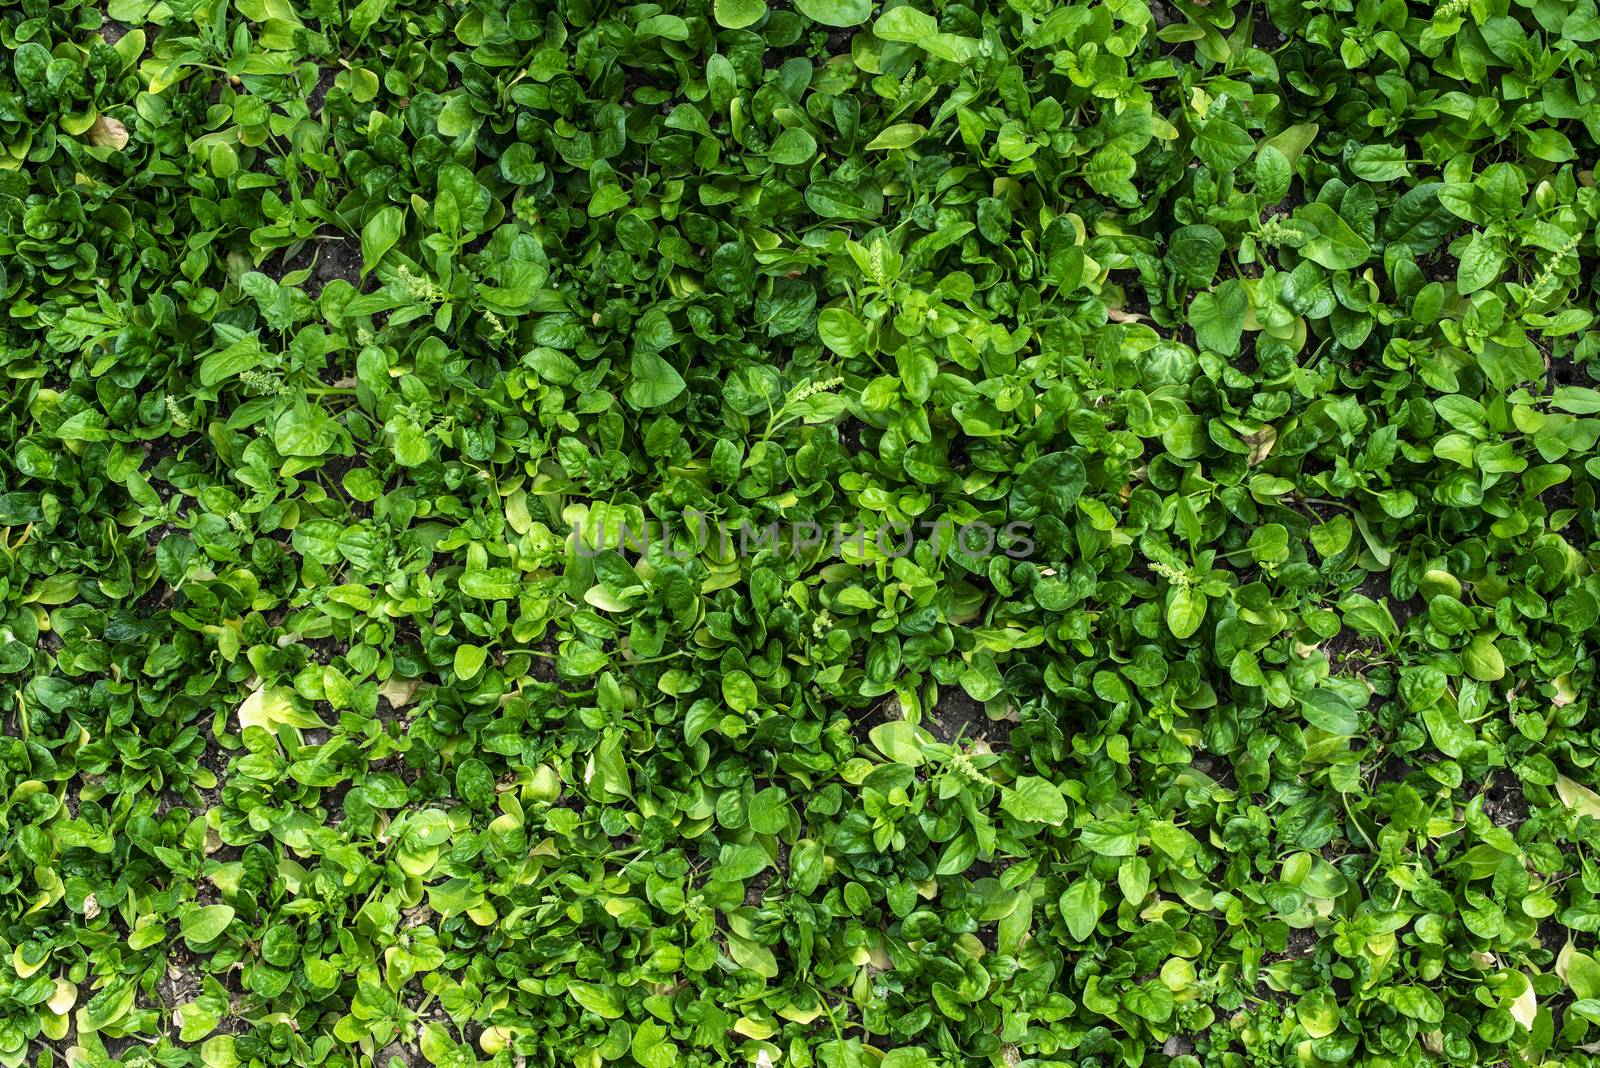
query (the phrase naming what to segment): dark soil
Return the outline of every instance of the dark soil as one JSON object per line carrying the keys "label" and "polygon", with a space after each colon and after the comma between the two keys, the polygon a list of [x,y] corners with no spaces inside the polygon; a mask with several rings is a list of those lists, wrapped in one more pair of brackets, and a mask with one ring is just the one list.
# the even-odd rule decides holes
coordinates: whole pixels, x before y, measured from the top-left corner
{"label": "dark soil", "polygon": [[107,45],[115,46],[132,28],[115,20],[107,19],[103,22],[100,32],[102,37]]}
{"label": "dark soil", "polygon": [[1579,385],[1586,376],[1580,373],[1577,363],[1568,355],[1567,357],[1551,358],[1548,363],[1548,371],[1556,385]]}
{"label": "dark soil", "polygon": [[1388,572],[1370,572],[1358,588],[1358,592],[1376,601],[1380,601],[1385,597],[1392,595],[1392,588]]}
{"label": "dark soil", "polygon": [[1234,767],[1228,759],[1205,751],[1197,751],[1192,754],[1191,767],[1218,783],[1230,789],[1237,787]]}
{"label": "dark soil", "polygon": [[1401,756],[1391,752],[1386,757],[1381,767],[1377,768],[1372,780],[1375,787],[1388,783],[1396,783],[1403,782],[1412,769],[1409,763]]}
{"label": "dark soil", "polygon": [[1112,271],[1111,276],[1121,286],[1124,294],[1120,310],[1128,314],[1135,314],[1148,318],[1151,311],[1151,305],[1146,291],[1138,273],[1134,271]]}
{"label": "dark soil", "polygon": [[1255,47],[1263,51],[1272,52],[1276,50],[1287,42],[1287,37],[1264,15],[1258,14],[1254,19],[1252,41]]}
{"label": "dark soil", "polygon": [[337,278],[348,282],[359,289],[362,260],[360,239],[348,236],[340,235],[323,242],[322,252],[312,276],[312,281],[325,283]]}
{"label": "dark soil", "polygon": [[311,115],[320,117],[328,91],[333,85],[338,72],[337,68],[321,68],[318,80],[307,100],[308,105]]}
{"label": "dark soil", "polygon": [[980,859],[975,859],[962,874],[965,879],[974,883],[986,878],[993,878],[997,876],[994,862]]}
{"label": "dark soil", "polygon": [[1456,277],[1456,261],[1442,248],[1417,259],[1418,266],[1427,280],[1444,284],[1453,283]]}
{"label": "dark soil", "polygon": [[1326,522],[1344,513],[1344,510],[1335,505],[1316,500],[1304,500],[1291,493],[1288,499],[1292,504],[1296,504],[1302,511],[1307,512],[1314,516],[1321,522]]}
{"label": "dark soil", "polygon": [[1414,593],[1411,597],[1403,601],[1391,601],[1389,605],[1391,614],[1399,627],[1404,628],[1411,618],[1426,610],[1426,605],[1419,594]]}
{"label": "dark soil", "polygon": [[354,456],[333,455],[326,458],[321,467],[321,475],[334,486],[341,489],[344,476],[356,466],[356,460]]}
{"label": "dark soil", "polygon": [[744,900],[745,905],[759,908],[764,902],[766,891],[775,881],[780,891],[784,888],[789,870],[788,847],[779,841],[777,859],[775,863],[753,877],[747,885]]}
{"label": "dark soil", "polygon": [[901,718],[898,702],[890,698],[886,698],[873,705],[858,717],[852,719],[851,734],[859,740],[866,741],[872,729],[879,725],[897,720]]}
{"label": "dark soil", "polygon": [[[321,788],[322,792],[319,800],[325,814],[324,819],[325,826],[338,827],[347,818],[344,803],[349,792],[353,787],[351,780],[345,779],[331,786]],[[375,772],[383,761],[373,761],[370,766]],[[390,768],[384,768],[381,770],[397,770]]]}
{"label": "dark soil", "polygon": [[[171,435],[144,441],[145,454],[141,464],[141,471],[150,478],[163,460],[177,457],[179,453],[179,441]],[[161,490],[154,485],[156,479],[152,478],[152,484],[159,494]],[[164,478],[160,481],[165,482]]]}
{"label": "dark soil", "polygon": [[308,296],[315,300],[329,281],[341,279],[360,289],[362,257],[359,239],[340,234],[320,235],[297,246],[290,246],[291,250],[279,265],[263,264],[263,272],[279,282],[289,274],[309,268],[311,273],[302,286]]}
{"label": "dark soil", "polygon": [[530,677],[539,682],[550,683],[560,683],[560,677],[556,669],[556,659],[559,649],[557,642],[552,637],[546,637],[534,647],[537,652],[544,655],[536,655],[532,657],[529,672]]}
{"label": "dark soil", "polygon": [[1353,630],[1346,628],[1327,641],[1322,648],[1329,661],[1330,671],[1343,674],[1360,674],[1369,668],[1384,655],[1384,650],[1381,641],[1358,634]]}
{"label": "dark soil", "polygon": [[1162,0],[1151,0],[1149,8],[1158,29],[1184,21],[1183,16]]}
{"label": "dark soil", "polygon": [[1519,781],[1513,778],[1502,778],[1492,782],[1483,794],[1483,811],[1497,825],[1514,832],[1526,821],[1529,815],[1529,808]]}
{"label": "dark soil", "polygon": [[841,447],[846,454],[854,456],[861,452],[861,440],[862,424],[853,417],[846,417],[837,426],[838,433]]}
{"label": "dark soil", "polygon": [[1313,955],[1317,944],[1317,937],[1313,928],[1290,928],[1287,935],[1285,952],[1263,954],[1261,962],[1263,966],[1281,961],[1301,959]]}
{"label": "dark soil", "polygon": [[199,761],[200,765],[213,773],[217,780],[217,786],[207,789],[195,787],[206,809],[220,806],[229,758],[227,752],[207,746],[202,752]]}
{"label": "dark soil", "polygon": [[387,1068],[392,1062],[407,1068],[414,1068],[414,1064],[419,1062],[417,1052],[408,1048],[397,1040],[384,1048],[373,1063],[383,1065]]}
{"label": "dark soil", "polygon": [[997,743],[989,738],[990,723],[983,704],[973,699],[958,685],[941,687],[939,699],[921,724],[941,743],[953,744],[962,739],[988,740],[995,751],[1005,749],[1006,743],[1002,740]]}
{"label": "dark soil", "polygon": [[326,637],[302,639],[302,644],[309,651],[311,660],[324,665],[330,664],[337,658],[345,656],[349,650],[349,643],[346,639],[330,636]]}
{"label": "dark soil", "polygon": [[[1331,671],[1349,674],[1360,674],[1385,658],[1385,651],[1381,641],[1347,628],[1342,630],[1324,644],[1323,649],[1329,660]],[[1380,571],[1368,574],[1356,591],[1378,603],[1390,602],[1390,613],[1397,616],[1397,623],[1403,623],[1395,612],[1389,575]]]}
{"label": "dark soil", "polygon": [[122,1056],[142,1044],[137,1038],[129,1037],[103,1037],[102,1041],[106,1051],[112,1060],[120,1063]]}
{"label": "dark soil", "polygon": [[1557,920],[1550,918],[1541,922],[1537,930],[1537,939],[1541,948],[1548,951],[1553,955],[1558,953],[1567,940],[1568,932]]}
{"label": "dark soil", "polygon": [[330,456],[324,461],[320,473],[320,477],[329,493],[343,502],[348,508],[351,515],[360,520],[370,519],[373,513],[371,503],[355,499],[345,489],[344,476],[357,465],[354,457],[338,456]]}
{"label": "dark soil", "polygon": [[[193,955],[179,942],[172,947],[165,973],[157,987],[162,1002],[170,1014],[177,1006],[194,1000],[202,992],[201,973],[196,967]],[[176,1032],[176,1020],[172,1026]]]}
{"label": "dark soil", "polygon": [[1545,490],[1539,495],[1539,499],[1544,503],[1548,514],[1575,507],[1575,501],[1573,493],[1573,484],[1570,478]]}
{"label": "dark soil", "polygon": [[[155,550],[163,539],[169,535],[175,535],[182,534],[182,530],[172,523],[163,523],[148,529],[144,534],[148,549]],[[168,595],[172,592],[168,590]]]}

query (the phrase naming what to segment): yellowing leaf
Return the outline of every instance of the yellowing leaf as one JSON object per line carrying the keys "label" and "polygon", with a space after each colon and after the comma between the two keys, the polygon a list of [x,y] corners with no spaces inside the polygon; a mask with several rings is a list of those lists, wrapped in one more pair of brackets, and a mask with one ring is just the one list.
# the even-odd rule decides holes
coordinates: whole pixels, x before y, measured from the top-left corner
{"label": "yellowing leaf", "polygon": [[1537,1013],[1537,999],[1531,984],[1524,980],[1522,992],[1514,999],[1509,1007],[1510,1014],[1526,1028],[1532,1029]]}
{"label": "yellowing leaf", "polygon": [[392,676],[379,686],[378,694],[387,700],[391,707],[398,709],[403,707],[412,700],[420,685],[420,680],[414,679],[404,679],[397,676]]}
{"label": "yellowing leaf", "polygon": [[294,692],[288,687],[279,686],[267,688],[258,688],[245,698],[237,710],[237,715],[241,732],[245,727],[256,726],[273,732],[280,723],[302,728],[315,728],[327,726],[315,714],[298,709],[294,703]]}
{"label": "yellowing leaf", "polygon": [[1593,790],[1574,781],[1564,775],[1558,775],[1556,783],[1556,792],[1562,803],[1580,815],[1586,815],[1600,820],[1600,795]]}
{"label": "yellowing leaf", "polygon": [[129,142],[129,136],[124,124],[118,120],[99,114],[86,132],[85,137],[90,144],[99,147],[110,147],[121,151]]}

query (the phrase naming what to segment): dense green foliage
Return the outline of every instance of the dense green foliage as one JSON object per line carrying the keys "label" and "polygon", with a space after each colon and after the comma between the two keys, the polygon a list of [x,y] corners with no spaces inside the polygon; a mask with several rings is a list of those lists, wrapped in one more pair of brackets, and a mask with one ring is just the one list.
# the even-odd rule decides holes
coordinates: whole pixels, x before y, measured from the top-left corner
{"label": "dense green foliage", "polygon": [[906,1068],[1600,1063],[1600,718],[1588,700],[1600,623],[1596,148],[1600,138],[1600,14],[1594,1],[1212,0],[665,0],[3,0],[0,31],[0,1065]]}

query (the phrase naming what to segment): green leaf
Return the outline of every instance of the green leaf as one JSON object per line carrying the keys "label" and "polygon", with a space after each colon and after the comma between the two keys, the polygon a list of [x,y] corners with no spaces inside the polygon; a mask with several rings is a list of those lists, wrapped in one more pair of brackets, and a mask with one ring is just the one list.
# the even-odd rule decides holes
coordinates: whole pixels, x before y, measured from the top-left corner
{"label": "green leaf", "polygon": [[1301,706],[1302,715],[1308,723],[1332,734],[1345,737],[1353,736],[1359,731],[1360,720],[1357,712],[1343,696],[1331,689],[1318,688],[1310,691],[1302,697]]}
{"label": "green leaf", "polygon": [[1001,807],[1008,814],[1022,821],[1060,826],[1068,816],[1067,803],[1060,789],[1048,780],[1035,776],[1024,776],[1017,779],[1010,789],[1003,792]]}
{"label": "green leaf", "polygon": [[714,7],[715,19],[720,26],[729,29],[742,29],[760,21],[767,14],[767,6],[764,0],[715,0]]}
{"label": "green leaf", "polygon": [[1121,146],[1113,144],[1099,149],[1083,167],[1083,177],[1092,190],[1125,204],[1137,201],[1137,190],[1131,180],[1137,172],[1137,166],[1132,156]]}
{"label": "green leaf", "polygon": [[666,1028],[652,1020],[644,1020],[634,1030],[630,1048],[634,1059],[642,1068],[671,1068],[678,1063],[680,1055],[676,1044],[671,1042]]}
{"label": "green leaf", "polygon": [[469,681],[476,677],[483,667],[487,658],[487,650],[480,646],[467,644],[456,647],[453,660],[453,669],[457,677],[463,681]]}
{"label": "green leaf", "polygon": [[1270,143],[1263,143],[1258,151],[1254,171],[1254,180],[1258,191],[1264,203],[1279,204],[1287,194],[1293,175],[1288,161],[1280,150]]}
{"label": "green leaf", "polygon": [[1203,224],[1186,226],[1178,229],[1171,236],[1167,258],[1177,276],[1187,285],[1193,288],[1208,286],[1212,281],[1220,265],[1225,243],[1221,232],[1213,226]]}
{"label": "green leaf", "polygon": [[1189,321],[1195,332],[1196,340],[1200,347],[1227,356],[1238,354],[1248,309],[1246,292],[1231,278],[1212,292],[1196,293],[1189,310]]}
{"label": "green leaf", "polygon": [[1477,680],[1486,682],[1497,681],[1504,678],[1507,670],[1503,656],[1491,635],[1480,633],[1474,637],[1462,655],[1462,663],[1468,675]]}
{"label": "green leaf", "polygon": [[258,366],[266,360],[267,355],[259,339],[253,336],[248,336],[239,339],[221,350],[207,354],[200,363],[198,378],[203,386],[210,387]]}
{"label": "green leaf", "polygon": [[1497,242],[1482,231],[1474,233],[1461,255],[1457,271],[1457,287],[1459,292],[1465,295],[1481,290],[1499,278],[1504,267],[1505,257]]}
{"label": "green leaf", "polygon": [[926,759],[920,733],[914,725],[904,720],[896,720],[874,726],[868,733],[873,745],[892,761],[914,767],[920,766]]}
{"label": "green leaf", "polygon": [[296,705],[294,691],[288,687],[280,686],[254,689],[241,703],[236,713],[240,731],[253,726],[272,732],[281,724],[305,729],[322,728],[327,726],[312,712],[300,710]]}
{"label": "green leaf", "polygon": [[751,803],[749,818],[752,829],[761,834],[776,834],[788,826],[790,814],[787,794],[781,786],[771,786],[757,793]]}
{"label": "green leaf", "polygon": [[1351,170],[1358,177],[1367,181],[1386,182],[1407,176],[1411,169],[1404,149],[1397,145],[1374,144],[1360,147],[1350,157]]}
{"label": "green leaf", "polygon": [[623,1003],[620,996],[614,988],[598,984],[583,982],[568,982],[567,992],[585,1009],[607,1019],[618,1019],[624,1014]]}
{"label": "green leaf", "polygon": [[[384,206],[363,226],[362,237],[363,275],[370,273],[379,263],[387,252],[395,246],[404,233],[404,215],[398,207]],[[373,0],[363,0],[364,5]]]}
{"label": "green leaf", "polygon": [[625,391],[626,398],[633,407],[643,409],[660,407],[676,399],[685,389],[685,383],[679,372],[663,358],[653,353],[636,351],[631,362],[629,381]]}
{"label": "green leaf", "polygon": [[1067,925],[1069,933],[1074,940],[1080,942],[1086,941],[1093,934],[1103,908],[1100,883],[1092,877],[1085,876],[1073,881],[1061,896],[1059,903],[1062,916]]}
{"label": "green leaf", "polygon": [[786,166],[797,166],[810,161],[817,151],[817,143],[810,133],[797,127],[784,130],[775,138],[768,152],[768,157],[775,163]]}
{"label": "green leaf", "polygon": [[487,568],[463,573],[459,581],[460,590],[468,596],[486,600],[508,600],[517,596],[521,590],[519,573],[509,568]]}
{"label": "green leaf", "polygon": [[234,921],[236,914],[234,908],[225,904],[215,904],[196,908],[185,915],[180,923],[180,934],[192,944],[208,943],[220,937]]}
{"label": "green leaf", "polygon": [[1207,120],[1194,135],[1192,146],[1196,155],[1215,170],[1222,172],[1232,171],[1249,159],[1255,149],[1254,142],[1247,132],[1226,118],[1215,116]]}
{"label": "green leaf", "polygon": [[1317,231],[1317,235],[1300,246],[1299,252],[1307,258],[1328,269],[1346,269],[1358,267],[1370,257],[1371,250],[1366,241],[1356,234],[1334,209],[1325,204],[1313,202],[1301,206],[1295,213],[1295,219],[1309,222]]}
{"label": "green leaf", "polygon": [[726,881],[741,881],[751,878],[767,868],[771,862],[766,852],[758,846],[725,844],[721,848],[716,865],[715,874],[717,878]]}
{"label": "green leaf", "polygon": [[885,128],[864,147],[869,150],[905,149],[914,146],[927,131],[925,127],[916,123],[898,123]]}
{"label": "green leaf", "polygon": [[362,37],[387,14],[393,0],[362,0],[349,15],[348,24],[350,31],[358,37]]}
{"label": "green leaf", "polygon": [[[508,145],[500,155],[499,166],[501,175],[506,181],[521,185],[533,185],[541,181],[545,173],[544,165],[539,159],[537,151],[532,145],[519,141]],[[762,0],[753,0],[758,4]]]}
{"label": "green leaf", "polygon": [[313,407],[302,400],[292,408],[281,413],[274,424],[273,436],[278,452],[287,457],[321,457],[329,451],[338,439],[338,426],[318,407]]}
{"label": "green leaf", "polygon": [[736,712],[745,713],[754,709],[759,699],[758,689],[755,683],[747,673],[741,670],[733,670],[724,675],[721,682],[721,686],[724,702]]}
{"label": "green leaf", "polygon": [[903,4],[885,9],[874,25],[873,34],[881,40],[915,44],[938,33],[938,22],[934,17],[909,4]]}
{"label": "green leaf", "polygon": [[1189,587],[1177,587],[1169,591],[1165,619],[1169,629],[1176,638],[1185,639],[1197,632],[1203,622],[1208,605],[1208,598],[1203,592]]}
{"label": "green leaf", "polygon": [[870,16],[872,8],[871,0],[796,0],[795,5],[802,14],[814,21],[832,27],[847,28],[864,24]]}
{"label": "green leaf", "polygon": [[849,358],[868,352],[870,343],[865,325],[851,312],[845,308],[831,307],[820,312],[817,325],[818,335],[828,348],[841,357]]}
{"label": "green leaf", "polygon": [[1012,519],[1027,522],[1048,516],[1064,520],[1069,519],[1087,481],[1086,467],[1077,455],[1063,451],[1040,456],[1028,463],[1013,481],[1008,502],[1009,513]]}

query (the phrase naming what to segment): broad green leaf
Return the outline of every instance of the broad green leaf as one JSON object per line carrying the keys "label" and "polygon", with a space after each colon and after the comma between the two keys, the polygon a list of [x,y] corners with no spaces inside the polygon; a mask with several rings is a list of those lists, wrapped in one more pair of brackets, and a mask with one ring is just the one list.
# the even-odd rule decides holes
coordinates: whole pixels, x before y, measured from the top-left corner
{"label": "broad green leaf", "polygon": [[1204,619],[1208,604],[1208,598],[1203,592],[1189,587],[1176,587],[1169,594],[1165,616],[1169,630],[1176,638],[1186,639],[1198,631]]}
{"label": "broad green leaf", "polygon": [[760,21],[767,14],[767,6],[764,0],[715,0],[714,7],[715,17],[718,24],[726,29],[742,29]]}
{"label": "broad green leaf", "polygon": [[891,760],[914,767],[921,765],[926,759],[920,733],[915,725],[903,720],[896,720],[874,726],[869,733],[873,745]]}
{"label": "broad green leaf", "polygon": [[258,338],[249,336],[240,339],[218,351],[210,353],[202,359],[198,377],[203,386],[212,386],[258,366],[266,360],[267,354]]}
{"label": "broad green leaf", "polygon": [[835,307],[825,309],[820,313],[817,326],[819,336],[825,345],[839,356],[847,358],[863,354],[869,350],[869,342],[866,328],[850,310]]}
{"label": "broad green leaf", "polygon": [[612,987],[588,982],[570,982],[567,986],[568,993],[585,1009],[607,1019],[618,1019],[624,1014],[623,1003],[619,995]]}
{"label": "broad green leaf", "polygon": [[1300,254],[1328,269],[1346,269],[1360,266],[1371,254],[1370,246],[1332,208],[1325,204],[1314,202],[1303,205],[1295,211],[1295,219],[1310,222],[1318,234],[1299,247]]}
{"label": "broad green leaf", "polygon": [[1090,876],[1084,876],[1073,881],[1061,896],[1059,906],[1070,935],[1075,941],[1084,942],[1093,934],[1104,905],[1101,898],[1101,889],[1099,881]]}
{"label": "broad green leaf", "polygon": [[1332,734],[1346,737],[1353,736],[1359,731],[1360,721],[1358,713],[1344,697],[1331,689],[1317,688],[1306,693],[1301,699],[1301,713],[1308,723]]}
{"label": "broad green leaf", "polygon": [[1003,793],[1001,807],[1010,815],[1025,822],[1040,823],[1059,826],[1066,820],[1068,813],[1067,803],[1059,788],[1048,780],[1037,776],[1023,776],[1014,783],[1011,788]]}
{"label": "broad green leaf", "polygon": [[769,158],[775,163],[787,166],[795,166],[809,162],[817,151],[817,143],[810,133],[798,127],[785,130],[775,138],[768,152]]}
{"label": "broad green leaf", "polygon": [[234,908],[225,904],[215,904],[197,908],[185,915],[180,922],[180,934],[190,942],[196,944],[209,942],[221,936],[233,922],[236,914]]}
{"label": "broad green leaf", "polygon": [[857,26],[866,22],[872,11],[870,0],[796,0],[795,5],[800,12],[812,20],[827,26],[846,28]]}
{"label": "broad green leaf", "polygon": [[1247,132],[1229,120],[1220,116],[1215,116],[1206,120],[1194,135],[1192,146],[1196,155],[1215,170],[1221,172],[1231,171],[1249,159],[1255,149],[1255,144]]}
{"label": "broad green leaf", "polygon": [[[365,223],[362,234],[363,275],[371,272],[383,258],[385,254],[397,244],[404,232],[404,217],[400,209],[391,205],[383,207]],[[375,0],[363,0],[363,4],[370,4]]]}

